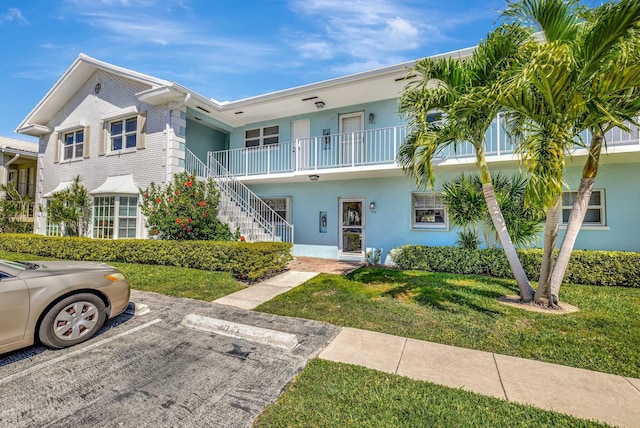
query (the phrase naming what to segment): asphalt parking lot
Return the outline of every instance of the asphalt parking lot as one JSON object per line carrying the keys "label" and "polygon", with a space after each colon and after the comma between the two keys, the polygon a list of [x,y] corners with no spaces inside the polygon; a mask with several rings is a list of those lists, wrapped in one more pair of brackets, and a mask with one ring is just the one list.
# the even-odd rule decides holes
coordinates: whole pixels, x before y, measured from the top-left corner
{"label": "asphalt parking lot", "polygon": [[[0,427],[76,427],[97,425],[103,427],[133,426],[140,427],[248,427],[265,408],[276,400],[283,389],[304,367],[309,359],[315,357],[338,332],[337,327],[313,321],[267,315],[221,305],[142,292],[133,291],[129,308],[125,313],[107,323],[97,336],[82,345],[62,350],[52,350],[37,346],[0,356]],[[298,345],[291,350],[258,341],[241,339],[214,332],[207,332],[183,326],[180,322],[192,314],[295,335]],[[134,305],[148,305],[150,312],[143,315],[134,315]]]}

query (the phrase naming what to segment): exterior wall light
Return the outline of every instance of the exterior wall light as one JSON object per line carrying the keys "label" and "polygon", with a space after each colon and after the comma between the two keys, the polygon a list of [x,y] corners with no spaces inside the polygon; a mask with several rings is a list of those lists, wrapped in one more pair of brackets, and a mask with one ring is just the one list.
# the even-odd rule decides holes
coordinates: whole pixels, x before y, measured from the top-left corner
{"label": "exterior wall light", "polygon": [[374,113],[370,113],[368,117],[368,120],[369,124],[374,124],[375,122],[375,115]]}
{"label": "exterior wall light", "polygon": [[319,175],[309,175],[309,177],[310,181],[315,182],[319,180]]}
{"label": "exterior wall light", "polygon": [[376,209],[376,206],[375,202],[371,202],[369,206],[369,208],[371,213],[375,213]]}
{"label": "exterior wall light", "polygon": [[325,106],[325,102],[323,101],[317,101],[316,100],[315,105],[318,109],[323,109]]}

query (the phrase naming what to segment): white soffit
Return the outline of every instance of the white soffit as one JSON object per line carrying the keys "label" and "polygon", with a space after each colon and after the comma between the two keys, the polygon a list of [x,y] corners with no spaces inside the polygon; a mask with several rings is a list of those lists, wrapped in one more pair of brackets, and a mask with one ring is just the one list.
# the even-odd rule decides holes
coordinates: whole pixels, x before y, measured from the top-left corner
{"label": "white soffit", "polygon": [[94,195],[104,194],[133,195],[139,194],[139,189],[135,184],[131,173],[126,175],[109,176],[102,185],[88,193]]}
{"label": "white soffit", "polygon": [[56,187],[56,188],[42,196],[44,198],[51,198],[55,192],[56,193],[65,190],[70,187],[73,183],[73,181],[61,181]]}

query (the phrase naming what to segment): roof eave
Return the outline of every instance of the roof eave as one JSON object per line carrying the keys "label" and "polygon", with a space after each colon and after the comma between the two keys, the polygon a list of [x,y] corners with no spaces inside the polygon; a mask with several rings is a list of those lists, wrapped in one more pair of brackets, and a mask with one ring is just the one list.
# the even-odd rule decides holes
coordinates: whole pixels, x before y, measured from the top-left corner
{"label": "roof eave", "polygon": [[49,127],[42,125],[37,124],[31,125],[22,125],[21,123],[21,127],[17,128],[16,131],[18,133],[38,137],[51,133],[53,131]]}

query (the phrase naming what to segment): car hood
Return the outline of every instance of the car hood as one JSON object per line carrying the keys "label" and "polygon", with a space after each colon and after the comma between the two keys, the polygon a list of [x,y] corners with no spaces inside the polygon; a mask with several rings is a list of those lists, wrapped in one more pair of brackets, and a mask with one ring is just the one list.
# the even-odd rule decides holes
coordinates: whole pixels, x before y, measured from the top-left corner
{"label": "car hood", "polygon": [[116,271],[117,269],[105,263],[98,262],[78,261],[33,261],[34,264],[38,265],[38,268],[25,270],[18,276],[22,278],[31,278],[43,276],[61,275],[85,272],[92,270],[111,271]]}

